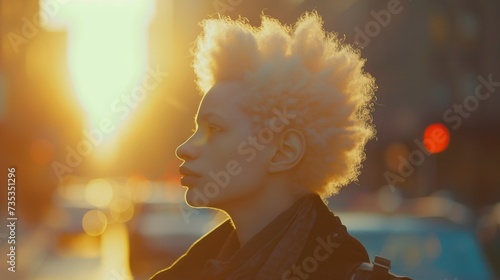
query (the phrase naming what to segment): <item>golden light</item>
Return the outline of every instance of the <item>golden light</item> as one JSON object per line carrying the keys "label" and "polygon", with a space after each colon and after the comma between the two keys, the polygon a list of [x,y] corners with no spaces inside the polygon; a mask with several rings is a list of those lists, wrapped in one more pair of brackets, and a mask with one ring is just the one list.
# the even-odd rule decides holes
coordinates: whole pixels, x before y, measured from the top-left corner
{"label": "golden light", "polygon": [[128,221],[133,217],[134,213],[134,206],[130,200],[128,199],[123,198],[119,198],[112,201],[109,208],[111,218],[116,222],[120,223],[124,223]]}
{"label": "golden light", "polygon": [[109,206],[111,201],[113,198],[113,190],[112,186],[108,180],[102,179],[95,179],[90,181],[86,187],[85,192],[85,198],[90,204],[94,206],[103,208]]}
{"label": "golden light", "polygon": [[32,160],[38,164],[42,164],[41,165],[49,163],[52,160],[54,156],[54,148],[52,144],[48,141],[40,138],[33,141],[30,146],[30,152]]}
{"label": "golden light", "polygon": [[108,225],[106,216],[102,211],[98,210],[89,210],[84,216],[82,220],[82,226],[84,230],[88,235],[93,236],[98,236],[102,234],[106,229],[107,225]]}
{"label": "golden light", "polygon": [[152,188],[151,183],[146,177],[142,176],[132,176],[128,180],[127,179],[126,186],[130,191],[131,196],[130,197],[133,202],[138,203],[144,202],[146,201],[151,197],[152,193]]}
{"label": "golden light", "polygon": [[127,228],[124,224],[121,223],[111,224],[101,237],[101,279],[116,279],[129,280],[133,279],[129,264],[130,246],[129,244],[130,240]]}
{"label": "golden light", "polygon": [[80,233],[75,235],[60,237],[61,241],[59,242],[62,243],[65,249],[59,252],[60,255],[66,258],[78,257],[85,258],[95,258],[99,257],[100,245],[99,239],[95,238],[84,233]]}
{"label": "golden light", "polygon": [[147,70],[148,44],[148,28],[154,14],[155,6],[155,0],[80,0],[64,1],[57,7],[51,9],[57,12],[47,13],[42,7],[50,6],[53,0],[40,0],[40,15],[48,16],[48,23],[45,27],[50,30],[67,30],[67,59],[72,85],[84,112],[87,122],[87,128],[91,131],[99,130],[103,136],[103,142],[94,149],[95,155],[112,156],[114,151],[111,143],[129,115],[139,104],[130,102],[130,95],[134,87],[141,85]]}

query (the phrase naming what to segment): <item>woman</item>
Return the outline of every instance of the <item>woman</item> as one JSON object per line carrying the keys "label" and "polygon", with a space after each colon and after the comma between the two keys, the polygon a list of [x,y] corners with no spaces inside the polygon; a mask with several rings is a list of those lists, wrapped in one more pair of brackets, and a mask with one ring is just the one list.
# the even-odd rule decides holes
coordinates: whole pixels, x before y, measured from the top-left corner
{"label": "woman", "polygon": [[321,17],[316,13],[307,13],[302,16],[293,27],[285,26],[273,19],[263,15],[260,28],[254,28],[242,20],[232,20],[228,18],[206,20],[202,23],[203,31],[197,40],[194,52],[194,66],[198,87],[204,95],[196,117],[196,128],[192,136],[176,150],[177,156],[184,161],[180,168],[182,186],[186,187],[185,201],[192,207],[207,207],[226,212],[230,218],[194,243],[189,250],[172,265],[150,278],[155,280],[166,279],[348,279],[357,265],[369,259],[363,246],[347,233],[339,218],[329,211],[324,200],[358,177],[366,143],[375,133],[370,116],[375,87],[374,79],[363,71],[364,61],[354,49],[341,43],[334,34],[327,33],[323,30]]}

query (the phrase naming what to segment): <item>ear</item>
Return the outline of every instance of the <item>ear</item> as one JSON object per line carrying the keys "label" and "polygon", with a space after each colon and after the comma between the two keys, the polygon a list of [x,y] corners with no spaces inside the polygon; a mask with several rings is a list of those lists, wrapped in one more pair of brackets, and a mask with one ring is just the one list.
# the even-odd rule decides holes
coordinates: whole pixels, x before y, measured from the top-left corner
{"label": "ear", "polygon": [[268,172],[273,173],[281,172],[289,170],[294,168],[302,159],[305,153],[307,144],[304,136],[302,132],[295,129],[290,128],[277,135],[275,139],[276,150],[268,165]]}

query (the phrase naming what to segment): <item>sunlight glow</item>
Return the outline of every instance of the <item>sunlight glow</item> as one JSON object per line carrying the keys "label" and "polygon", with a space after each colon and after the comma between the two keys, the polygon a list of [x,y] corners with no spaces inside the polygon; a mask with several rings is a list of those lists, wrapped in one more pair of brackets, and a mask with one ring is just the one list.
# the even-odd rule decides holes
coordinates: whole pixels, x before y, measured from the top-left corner
{"label": "sunlight glow", "polygon": [[[95,149],[98,153],[109,152],[113,145],[105,145],[117,135],[118,128],[123,126],[123,122],[128,116],[123,117],[118,105],[124,101],[124,96],[131,93],[133,87],[141,84],[147,70],[148,44],[149,26],[154,14],[155,6],[155,1],[151,0],[72,0],[60,5],[48,20],[47,29],[57,30],[66,29],[68,38],[67,53],[68,65],[72,85],[84,112],[87,123],[87,128],[91,130],[101,128],[104,121],[108,129],[104,134],[104,143]],[[50,5],[51,0],[40,0],[41,15],[44,11],[43,7]]]}
{"label": "sunlight glow", "polygon": [[120,223],[116,223],[108,227],[101,237],[101,279],[111,279],[132,280],[133,278],[131,272],[129,263],[130,247],[130,240],[128,230],[125,224]]}

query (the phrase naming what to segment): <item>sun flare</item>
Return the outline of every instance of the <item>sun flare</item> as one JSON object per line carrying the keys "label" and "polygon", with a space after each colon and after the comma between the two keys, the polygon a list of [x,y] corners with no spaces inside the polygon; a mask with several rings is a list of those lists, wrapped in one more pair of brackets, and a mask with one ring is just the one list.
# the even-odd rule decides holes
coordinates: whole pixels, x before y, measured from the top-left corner
{"label": "sun flare", "polygon": [[[94,150],[94,155],[107,157],[112,154],[114,145],[110,145],[127,118],[120,118],[116,104],[123,101],[127,94],[131,92],[134,86],[140,85],[146,73],[147,67],[149,26],[153,18],[155,7],[155,2],[151,0],[72,0],[60,5],[56,13],[52,13],[46,28],[50,30],[67,30],[67,62],[73,90],[79,100],[86,122],[86,128],[90,131],[100,128],[105,121],[107,127],[112,127],[103,138],[101,143]],[[40,13],[46,12],[43,7],[48,7],[50,0],[40,0]]]}

